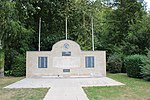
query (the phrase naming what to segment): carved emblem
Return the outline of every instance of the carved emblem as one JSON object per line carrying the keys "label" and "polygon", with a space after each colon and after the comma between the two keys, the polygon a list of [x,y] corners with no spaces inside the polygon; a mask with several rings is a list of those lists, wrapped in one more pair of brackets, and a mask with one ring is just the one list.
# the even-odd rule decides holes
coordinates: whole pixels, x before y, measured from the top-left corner
{"label": "carved emblem", "polygon": [[64,44],[64,49],[69,49],[69,44],[67,43]]}

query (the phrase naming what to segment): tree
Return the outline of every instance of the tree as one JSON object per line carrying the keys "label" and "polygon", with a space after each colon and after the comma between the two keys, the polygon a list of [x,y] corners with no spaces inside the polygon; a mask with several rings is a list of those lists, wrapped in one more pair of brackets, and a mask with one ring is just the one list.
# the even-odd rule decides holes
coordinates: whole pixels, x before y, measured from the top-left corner
{"label": "tree", "polygon": [[8,1],[8,0],[5,1],[1,0],[0,3],[0,8],[1,6],[0,13],[1,13],[0,16],[0,23],[1,21],[0,26],[0,30],[1,28],[0,33],[0,76],[2,76],[3,78],[4,74],[4,60],[5,58],[4,54],[5,56],[5,51],[4,47],[6,47],[8,43],[8,41],[6,41],[11,33],[8,32],[10,27],[9,26],[11,22],[10,17],[13,15],[11,14],[15,12],[13,10],[14,5],[13,3]]}
{"label": "tree", "polygon": [[144,11],[141,3],[136,0],[117,0],[118,4],[117,7],[112,9],[112,12],[107,15],[106,18],[107,19],[103,26],[103,31],[105,32],[102,38],[104,39],[103,44],[106,49],[109,50],[110,53],[115,52],[123,52],[124,54],[123,48],[125,47],[126,41],[126,37],[128,37],[128,33],[130,26],[130,25],[138,23],[136,22],[141,19],[144,13]]}
{"label": "tree", "polygon": [[0,77],[3,77],[4,75],[4,52],[2,48],[0,46]]}
{"label": "tree", "polygon": [[150,47],[150,16],[148,15],[144,15],[146,16],[143,16],[141,20],[138,20],[136,24],[132,24],[130,27],[129,32],[129,36],[127,38],[128,42],[126,46],[124,51],[129,51],[125,53],[130,54],[136,54],[134,53],[139,54],[147,54],[147,49],[149,49]]}
{"label": "tree", "polygon": [[[22,24],[18,17],[18,11],[16,9],[16,2],[8,0],[4,0],[6,1],[0,1],[0,5],[2,9],[0,9],[1,14],[0,15],[0,21],[3,23],[0,23],[0,29],[1,27],[0,34],[0,39],[2,44],[1,48],[2,48],[0,53],[2,62],[0,65],[1,65],[2,69],[4,69],[3,63],[5,63],[5,65],[9,64],[9,61],[11,61],[11,59],[7,59],[7,56],[11,53],[9,52],[5,52],[7,51],[11,51],[12,49],[12,48],[18,52],[22,54],[25,54],[25,50],[26,51],[28,47],[27,44],[28,40],[27,39],[29,36],[26,34],[31,33],[31,30],[25,28],[23,22]],[[23,51],[22,47],[26,49]],[[4,68],[8,69],[6,68],[10,66],[8,66]],[[16,54],[15,56],[17,56]],[[21,53],[22,52],[24,53]],[[25,55],[24,56],[25,58]]]}

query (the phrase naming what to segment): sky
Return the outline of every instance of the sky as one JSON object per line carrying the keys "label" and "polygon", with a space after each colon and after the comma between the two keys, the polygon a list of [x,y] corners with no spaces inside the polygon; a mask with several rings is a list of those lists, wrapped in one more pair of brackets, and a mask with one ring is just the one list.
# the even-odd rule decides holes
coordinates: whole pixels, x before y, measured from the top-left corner
{"label": "sky", "polygon": [[147,9],[149,9],[150,11],[150,0],[145,0],[143,1],[147,2]]}
{"label": "sky", "polygon": [[[144,0],[147,4],[146,3],[147,7],[147,11],[148,9],[150,12],[150,0]],[[96,0],[92,0],[90,1],[94,1]]]}

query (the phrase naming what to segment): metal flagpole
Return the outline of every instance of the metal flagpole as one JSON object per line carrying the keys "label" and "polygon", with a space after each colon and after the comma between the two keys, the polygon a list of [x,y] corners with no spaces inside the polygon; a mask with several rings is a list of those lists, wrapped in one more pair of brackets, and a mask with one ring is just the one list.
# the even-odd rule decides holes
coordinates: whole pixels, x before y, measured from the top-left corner
{"label": "metal flagpole", "polygon": [[40,52],[40,41],[41,29],[41,16],[39,19],[39,49],[38,49]]}
{"label": "metal flagpole", "polygon": [[65,22],[66,26],[65,24],[66,30],[66,41],[67,39],[67,16],[65,19],[66,24]]}
{"label": "metal flagpole", "polygon": [[93,16],[91,19],[91,23],[92,35],[92,49],[94,52],[94,34],[93,25],[94,27],[93,22]]}

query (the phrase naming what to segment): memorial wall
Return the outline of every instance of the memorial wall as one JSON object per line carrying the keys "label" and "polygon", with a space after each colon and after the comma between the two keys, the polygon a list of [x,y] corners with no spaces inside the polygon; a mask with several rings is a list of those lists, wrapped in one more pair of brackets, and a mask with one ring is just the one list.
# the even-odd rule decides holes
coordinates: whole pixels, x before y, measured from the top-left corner
{"label": "memorial wall", "polygon": [[91,77],[95,77],[106,76],[106,52],[104,51],[81,51],[80,47],[76,42],[69,40],[62,40],[53,45],[53,47],[51,51],[27,51],[26,56],[26,77],[43,76],[66,76],[70,77],[71,76],[80,76],[80,77],[84,76]]}

